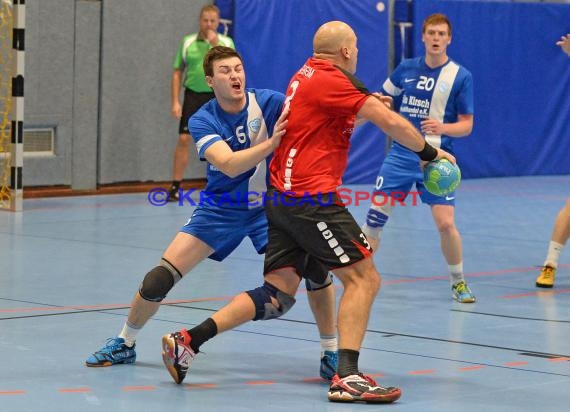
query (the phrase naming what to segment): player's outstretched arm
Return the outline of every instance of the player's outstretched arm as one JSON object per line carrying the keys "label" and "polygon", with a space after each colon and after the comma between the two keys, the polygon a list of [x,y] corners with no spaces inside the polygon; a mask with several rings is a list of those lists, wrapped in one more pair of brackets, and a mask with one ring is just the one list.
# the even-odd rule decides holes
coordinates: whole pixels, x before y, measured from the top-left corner
{"label": "player's outstretched arm", "polygon": [[375,97],[371,96],[366,101],[358,113],[359,116],[369,120],[394,139],[409,149],[417,153],[422,160],[430,161],[435,159],[446,158],[455,164],[455,158],[450,154],[440,149],[437,149],[429,145],[424,139],[421,133],[410,122],[400,115],[392,111],[382,102]]}
{"label": "player's outstretched arm", "polygon": [[[392,109],[393,105],[393,99],[391,96],[385,95],[379,92],[374,92],[369,95],[375,97],[380,101],[386,105],[389,109]],[[368,121],[369,120],[358,116],[357,117],[355,123],[355,127],[362,125]]]}

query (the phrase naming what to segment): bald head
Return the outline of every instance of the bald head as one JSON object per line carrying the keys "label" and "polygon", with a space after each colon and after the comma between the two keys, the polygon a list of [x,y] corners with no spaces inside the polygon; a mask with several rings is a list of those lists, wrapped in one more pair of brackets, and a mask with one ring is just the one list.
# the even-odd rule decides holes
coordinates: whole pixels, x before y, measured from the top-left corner
{"label": "bald head", "polygon": [[315,34],[313,41],[314,54],[335,54],[340,53],[340,49],[352,40],[356,38],[355,33],[349,25],[340,21],[331,21],[322,25]]}
{"label": "bald head", "polygon": [[313,56],[316,58],[329,60],[352,73],[356,72],[356,66],[358,50],[356,46],[356,35],[351,27],[347,24],[341,21],[331,21],[322,25],[317,31],[314,36],[313,43]]}

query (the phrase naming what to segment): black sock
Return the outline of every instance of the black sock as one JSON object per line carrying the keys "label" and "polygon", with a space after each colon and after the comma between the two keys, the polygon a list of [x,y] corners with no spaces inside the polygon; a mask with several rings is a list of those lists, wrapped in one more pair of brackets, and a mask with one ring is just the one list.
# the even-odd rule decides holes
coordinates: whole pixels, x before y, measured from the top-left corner
{"label": "black sock", "polygon": [[208,318],[208,319],[188,331],[191,337],[190,346],[195,353],[198,353],[201,345],[210,339],[217,335],[218,331],[216,324],[212,318]]}
{"label": "black sock", "polygon": [[358,366],[359,351],[352,350],[348,349],[338,349],[338,366],[337,373],[341,379],[350,375],[354,375],[359,373]]}
{"label": "black sock", "polygon": [[179,187],[180,189],[181,181],[179,180],[173,180],[171,188],[171,190],[175,190],[178,191]]}

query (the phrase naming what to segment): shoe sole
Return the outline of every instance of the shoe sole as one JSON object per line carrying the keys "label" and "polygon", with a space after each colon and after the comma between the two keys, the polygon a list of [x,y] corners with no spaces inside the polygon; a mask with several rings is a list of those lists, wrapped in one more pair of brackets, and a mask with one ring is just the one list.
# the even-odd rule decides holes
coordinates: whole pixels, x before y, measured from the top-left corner
{"label": "shoe sole", "polygon": [[172,359],[169,354],[175,352],[175,347],[174,340],[170,338],[169,334],[162,337],[162,356],[163,362],[168,371],[175,382],[175,383],[180,384],[182,381],[179,376],[177,370],[174,365],[174,361]]}
{"label": "shoe sole", "polygon": [[459,303],[475,303],[476,301],[476,299],[468,300],[464,300],[454,299]]}
{"label": "shoe sole", "polygon": [[85,366],[90,367],[106,367],[111,366],[114,364],[111,362],[107,362],[100,364],[90,364],[86,362],[85,365]]}
{"label": "shoe sole", "polygon": [[460,300],[454,296],[452,296],[453,299],[459,303],[474,303],[476,302],[476,298],[474,298],[471,300]]}
{"label": "shoe sole", "polygon": [[85,362],[86,367],[107,367],[119,364],[131,364],[135,363],[136,359],[137,358],[133,359],[125,360],[117,362],[106,361],[102,363],[98,364],[92,364]]}
{"label": "shoe sole", "polygon": [[553,287],[553,283],[552,285],[544,284],[543,284],[536,282],[536,286],[542,288],[551,288]]}
{"label": "shoe sole", "polygon": [[369,398],[358,396],[353,395],[348,392],[328,392],[328,400],[332,402],[351,403],[357,402],[374,403],[392,403],[398,400],[401,396],[401,390],[397,390],[389,394],[381,396],[377,396]]}

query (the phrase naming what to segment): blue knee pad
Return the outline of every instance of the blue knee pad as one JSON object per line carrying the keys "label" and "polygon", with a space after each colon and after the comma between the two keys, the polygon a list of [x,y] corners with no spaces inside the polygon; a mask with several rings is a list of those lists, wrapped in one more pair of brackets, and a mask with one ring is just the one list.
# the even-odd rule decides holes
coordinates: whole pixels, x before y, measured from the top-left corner
{"label": "blue knee pad", "polygon": [[[255,304],[256,314],[253,320],[266,320],[278,318],[290,310],[297,300],[294,297],[283,292],[274,286],[267,282],[264,282],[263,286],[257,288],[246,292]],[[274,305],[271,300],[271,297],[275,298],[278,302],[278,306]]]}

